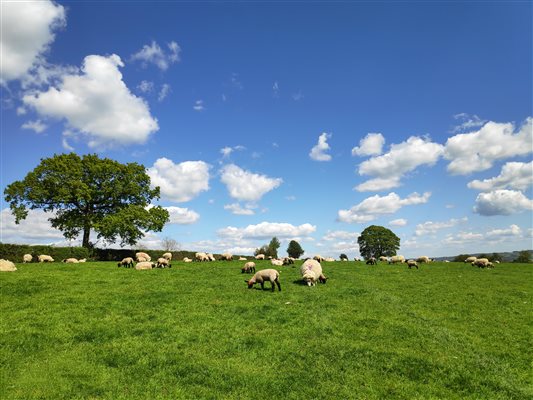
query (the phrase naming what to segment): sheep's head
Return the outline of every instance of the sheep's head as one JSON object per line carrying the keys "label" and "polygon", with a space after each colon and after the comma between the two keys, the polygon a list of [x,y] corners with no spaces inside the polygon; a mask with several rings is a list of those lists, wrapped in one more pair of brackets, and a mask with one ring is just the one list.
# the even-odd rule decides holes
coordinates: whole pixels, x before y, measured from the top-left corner
{"label": "sheep's head", "polygon": [[255,282],[251,280],[245,280],[246,284],[247,282],[248,288],[249,289],[251,289],[253,286]]}

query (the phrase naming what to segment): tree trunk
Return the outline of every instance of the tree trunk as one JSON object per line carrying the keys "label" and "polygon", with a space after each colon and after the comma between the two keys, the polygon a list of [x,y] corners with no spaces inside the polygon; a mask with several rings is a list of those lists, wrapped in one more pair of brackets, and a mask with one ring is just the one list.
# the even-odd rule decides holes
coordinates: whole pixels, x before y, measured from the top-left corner
{"label": "tree trunk", "polygon": [[82,247],[87,248],[91,247],[90,246],[89,238],[90,236],[90,226],[87,225],[89,224],[85,224],[83,235]]}

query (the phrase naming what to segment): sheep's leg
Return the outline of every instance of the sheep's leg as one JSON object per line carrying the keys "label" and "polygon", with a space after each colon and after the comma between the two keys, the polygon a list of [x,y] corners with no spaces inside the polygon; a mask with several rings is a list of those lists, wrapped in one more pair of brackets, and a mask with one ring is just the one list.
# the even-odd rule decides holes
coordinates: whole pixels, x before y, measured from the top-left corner
{"label": "sheep's leg", "polygon": [[260,282],[261,288],[263,291],[264,289],[264,282]]}
{"label": "sheep's leg", "polygon": [[[281,291],[281,287],[280,284],[279,279],[276,279],[275,282],[277,284],[279,291]],[[273,286],[272,289],[274,292],[274,283],[271,285]]]}

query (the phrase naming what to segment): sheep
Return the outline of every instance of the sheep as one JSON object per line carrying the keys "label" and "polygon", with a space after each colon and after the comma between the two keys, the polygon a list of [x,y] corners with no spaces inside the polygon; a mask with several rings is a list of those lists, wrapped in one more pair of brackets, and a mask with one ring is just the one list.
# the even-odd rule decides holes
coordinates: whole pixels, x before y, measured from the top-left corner
{"label": "sheep", "polygon": [[320,262],[324,262],[324,257],[323,257],[320,255],[316,255],[312,258],[315,260],[320,263]]}
{"label": "sheep", "polygon": [[61,261],[64,263],[79,263],[79,261],[75,258],[68,258]]}
{"label": "sheep", "polygon": [[500,264],[500,261],[497,260],[493,262],[496,264]]}
{"label": "sheep", "polygon": [[467,259],[465,259],[464,263],[472,263],[476,261],[477,259],[477,257],[473,256],[468,257]]}
{"label": "sheep", "polygon": [[340,258],[341,261],[348,261],[348,257],[347,256],[343,254]]}
{"label": "sheep", "polygon": [[263,260],[265,259],[265,255],[263,254],[257,254],[255,257],[256,260]]}
{"label": "sheep", "polygon": [[401,255],[397,255],[399,256],[393,256],[389,259],[388,263],[390,264],[403,263],[405,262],[405,257]]}
{"label": "sheep", "polygon": [[151,257],[146,253],[142,252],[138,252],[135,254],[137,262],[147,262],[151,261]]}
{"label": "sheep", "polygon": [[255,263],[253,262],[247,262],[241,269],[241,273],[247,273],[251,272],[255,273],[256,271],[255,267]]}
{"label": "sheep", "polygon": [[334,262],[335,260],[335,259],[331,257],[327,257],[323,260],[326,262]]}
{"label": "sheep", "polygon": [[370,257],[370,258],[366,260],[366,264],[369,265],[376,265],[377,263],[377,261],[375,257]]}
{"label": "sheep", "polygon": [[282,264],[285,265],[289,265],[294,264],[294,259],[290,257],[286,257],[282,259]]}
{"label": "sheep", "polygon": [[168,252],[165,253],[160,257],[164,258],[170,262],[172,259],[172,253]]}
{"label": "sheep", "polygon": [[307,259],[302,265],[300,269],[303,281],[309,286],[315,286],[318,280],[322,283],[326,283],[327,279],[322,272],[322,268],[320,264],[317,260],[311,259]]}
{"label": "sheep", "polygon": [[183,260],[184,262],[189,263],[193,261],[193,260],[187,257],[184,257]]}
{"label": "sheep", "polygon": [[279,272],[274,269],[266,269],[256,272],[250,280],[244,280],[248,285],[249,290],[257,283],[261,284],[261,289],[264,290],[264,281],[270,281],[272,293],[275,291],[275,285],[279,286],[278,287],[279,291],[281,291],[281,288],[279,280]]}
{"label": "sheep", "polygon": [[80,262],[78,263],[84,263],[88,260],[85,258],[77,260]]}
{"label": "sheep", "polygon": [[418,269],[418,265],[417,261],[416,261],[412,259],[411,259],[407,261],[407,265],[410,270],[412,266],[413,267],[417,267],[415,268]]}
{"label": "sheep", "polygon": [[17,269],[14,263],[8,260],[0,259],[0,272],[12,272],[17,271]]}
{"label": "sheep", "polygon": [[39,254],[38,259],[40,263],[47,262],[54,262],[54,260],[51,256],[47,255],[40,255]]}
{"label": "sheep", "polygon": [[493,267],[493,264],[486,258],[479,258],[472,262],[473,267],[474,266],[476,266],[480,268],[489,268]]}
{"label": "sheep", "polygon": [[146,261],[142,261],[144,262],[138,262],[135,267],[136,270],[149,270],[154,268],[154,264],[152,262]]}
{"label": "sheep", "polygon": [[220,261],[221,260],[232,261],[233,259],[233,255],[230,253],[224,253],[222,254],[221,255]]}
{"label": "sheep", "polygon": [[206,256],[207,254],[208,261],[216,261],[216,260],[213,254],[211,253],[207,253]]}
{"label": "sheep", "polygon": [[276,259],[272,259],[271,262],[272,265],[277,266],[283,266],[283,261],[281,260]]}
{"label": "sheep", "polygon": [[197,252],[195,255],[195,259],[200,262],[209,261],[209,259],[206,253],[202,252]]}
{"label": "sheep", "polygon": [[127,257],[122,260],[123,261],[118,262],[117,266],[120,267],[124,267],[129,268],[134,266],[134,261],[132,257]]}
{"label": "sheep", "polygon": [[421,256],[419,257],[418,257],[416,261],[419,263],[430,263],[431,261],[431,259],[429,257],[425,256]]}
{"label": "sheep", "polygon": [[387,262],[388,261],[388,257],[384,256],[380,256],[379,259],[379,261],[383,262]]}
{"label": "sheep", "polygon": [[157,268],[163,268],[167,267],[170,268],[172,267],[168,259],[163,257],[159,258],[158,259],[156,265]]}
{"label": "sheep", "polygon": [[237,260],[242,261],[247,261],[247,258],[243,257],[239,257],[239,259]]}
{"label": "sheep", "polygon": [[27,263],[31,262],[33,258],[31,254],[24,254],[23,257],[23,263]]}

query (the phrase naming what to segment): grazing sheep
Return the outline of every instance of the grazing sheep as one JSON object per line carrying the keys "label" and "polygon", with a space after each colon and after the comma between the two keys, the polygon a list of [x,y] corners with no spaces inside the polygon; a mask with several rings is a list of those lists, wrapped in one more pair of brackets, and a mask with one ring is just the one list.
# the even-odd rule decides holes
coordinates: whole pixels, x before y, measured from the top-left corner
{"label": "grazing sheep", "polygon": [[167,258],[161,257],[162,258],[158,258],[156,265],[157,268],[163,268],[167,267],[170,268],[172,267],[169,260]]}
{"label": "grazing sheep", "polygon": [[390,264],[403,263],[405,262],[405,257],[401,255],[397,256],[393,256],[389,259],[388,263]]}
{"label": "grazing sheep", "polygon": [[23,263],[27,263],[31,262],[33,258],[31,254],[24,254],[23,257]]}
{"label": "grazing sheep", "polygon": [[467,259],[465,259],[464,263],[472,263],[476,261],[477,259],[477,257],[473,256],[468,257]]}
{"label": "grazing sheep", "polygon": [[172,253],[168,252],[165,253],[160,257],[164,258],[170,262],[172,259]]}
{"label": "grazing sheep", "polygon": [[370,258],[366,260],[366,264],[369,265],[377,265],[377,261],[375,257],[370,257]]}
{"label": "grazing sheep", "polygon": [[233,255],[230,253],[224,253],[222,254],[221,255],[220,261],[221,260],[232,261],[233,259]]}
{"label": "grazing sheep", "polygon": [[383,262],[387,262],[388,261],[388,257],[384,256],[380,256],[379,259],[379,261]]}
{"label": "grazing sheep", "polygon": [[79,261],[75,258],[68,258],[61,261],[64,263],[79,263]]}
{"label": "grazing sheep", "polygon": [[283,261],[281,260],[276,259],[272,259],[271,262],[272,265],[277,266],[283,266]]}
{"label": "grazing sheep", "polygon": [[361,259],[357,257],[356,258],[355,256],[354,261],[357,262],[361,261]]}
{"label": "grazing sheep", "polygon": [[418,257],[416,261],[419,263],[430,263],[431,261],[431,259],[429,257],[425,256],[421,256],[419,257]]}
{"label": "grazing sheep", "polygon": [[294,259],[290,257],[286,257],[282,259],[282,264],[285,265],[289,265],[294,264]]}
{"label": "grazing sheep", "polygon": [[207,253],[206,256],[207,254],[208,261],[216,261],[216,260],[213,254],[211,253]]}
{"label": "grazing sheep", "polygon": [[143,261],[145,262],[138,262],[135,267],[136,270],[149,270],[153,269],[154,265],[154,264],[148,261]]}
{"label": "grazing sheep", "polygon": [[250,280],[245,281],[248,285],[249,290],[257,283],[261,284],[261,289],[264,289],[264,282],[270,280],[272,293],[275,289],[275,285],[276,283],[280,292],[281,288],[279,280],[279,272],[274,269],[265,269],[257,272],[254,275]]}
{"label": "grazing sheep", "polygon": [[151,261],[151,257],[146,253],[142,252],[138,252],[135,254],[137,262],[147,262]]}
{"label": "grazing sheep", "polygon": [[418,269],[418,265],[417,261],[416,261],[412,259],[411,259],[407,261],[407,265],[410,270],[412,267],[416,267],[416,269]]}
{"label": "grazing sheep", "polygon": [[255,267],[255,263],[253,262],[247,262],[241,269],[241,273],[248,273],[252,272],[255,273],[256,271]]}
{"label": "grazing sheep", "polygon": [[300,269],[303,281],[309,286],[315,286],[318,280],[322,283],[326,283],[327,279],[322,272],[322,268],[320,264],[317,260],[311,259],[307,259],[302,265]]}
{"label": "grazing sheep", "polygon": [[480,268],[489,268],[493,267],[493,264],[486,258],[479,258],[472,262],[471,264]]}
{"label": "grazing sheep", "polygon": [[206,253],[202,252],[199,252],[195,253],[195,259],[200,262],[209,261],[209,258]]}
{"label": "grazing sheep", "polygon": [[134,261],[132,257],[127,257],[122,260],[123,261],[118,262],[117,266],[120,267],[124,267],[129,268],[134,266]]}
{"label": "grazing sheep", "polygon": [[17,269],[14,263],[8,260],[0,259],[0,272],[12,272],[17,271]]}
{"label": "grazing sheep", "polygon": [[263,260],[265,259],[265,255],[263,254],[259,254],[255,256],[255,259],[258,260]]}
{"label": "grazing sheep", "polygon": [[84,263],[88,260],[85,258],[77,260],[80,262],[78,263]]}
{"label": "grazing sheep", "polygon": [[247,261],[247,258],[243,257],[239,257],[239,259],[237,260],[242,261]]}
{"label": "grazing sheep", "polygon": [[54,262],[54,260],[51,256],[47,255],[39,255],[38,258],[38,260],[40,263],[45,262]]}
{"label": "grazing sheep", "polygon": [[320,262],[324,262],[325,258],[320,255],[316,255],[312,258],[315,260],[320,263]]}

